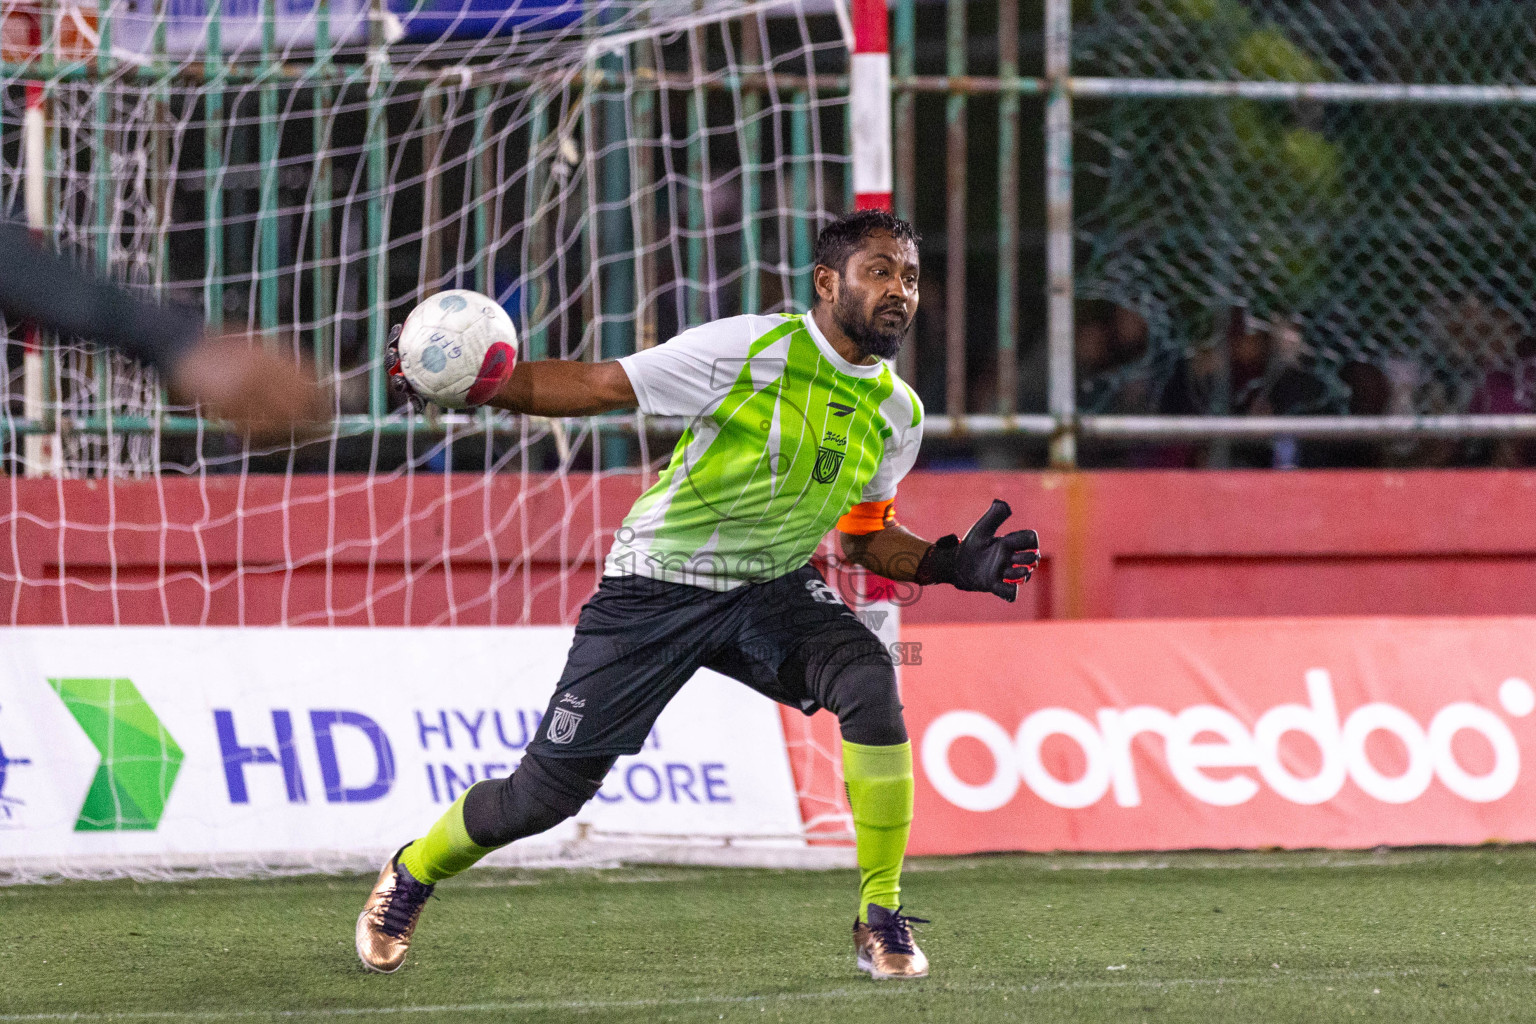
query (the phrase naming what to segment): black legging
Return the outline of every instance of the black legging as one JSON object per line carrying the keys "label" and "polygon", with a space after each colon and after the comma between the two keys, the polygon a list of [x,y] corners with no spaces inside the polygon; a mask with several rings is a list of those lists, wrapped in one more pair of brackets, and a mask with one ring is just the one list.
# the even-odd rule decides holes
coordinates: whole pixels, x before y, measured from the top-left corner
{"label": "black legging", "polygon": [[801,687],[821,706],[833,712],[838,718],[843,739],[860,745],[879,746],[902,744],[908,740],[890,654],[864,626],[851,624],[846,628],[820,632],[798,647],[780,668],[780,677],[788,685]]}
{"label": "black legging", "polygon": [[[806,642],[787,659],[779,673],[786,683],[797,682],[821,705],[837,715],[844,740],[870,746],[896,745],[908,741],[893,668],[888,652],[864,629],[822,634]],[[597,792],[617,758],[612,756],[557,758],[528,753],[508,778],[479,782],[468,791],[463,809],[469,839],[482,847],[497,847],[544,832],[577,813]]]}

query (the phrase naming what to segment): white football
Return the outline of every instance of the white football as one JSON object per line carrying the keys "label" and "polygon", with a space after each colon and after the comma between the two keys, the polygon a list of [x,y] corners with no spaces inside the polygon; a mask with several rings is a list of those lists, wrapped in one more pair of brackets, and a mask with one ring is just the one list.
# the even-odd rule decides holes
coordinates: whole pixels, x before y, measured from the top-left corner
{"label": "white football", "polygon": [[474,291],[459,289],[436,293],[418,305],[405,320],[397,342],[399,359],[396,372],[401,373],[420,397],[443,407],[457,409],[482,405],[491,398],[513,370],[516,361],[517,335],[512,320],[495,300]]}

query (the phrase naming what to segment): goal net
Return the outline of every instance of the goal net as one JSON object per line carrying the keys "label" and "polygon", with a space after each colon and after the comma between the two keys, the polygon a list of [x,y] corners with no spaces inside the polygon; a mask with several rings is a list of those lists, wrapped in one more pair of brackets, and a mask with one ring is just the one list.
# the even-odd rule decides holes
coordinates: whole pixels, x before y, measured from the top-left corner
{"label": "goal net", "polygon": [[[203,641],[180,627],[243,627],[278,651],[300,642],[255,627],[367,627],[398,641],[390,627],[569,627],[595,585],[618,519],[668,458],[676,430],[637,416],[554,422],[493,412],[413,414],[388,388],[381,358],[390,327],[431,292],[464,286],[495,296],[518,325],[525,358],[607,359],[662,342],[688,325],[741,312],[801,311],[811,302],[810,248],[821,223],[852,206],[847,17],[839,4],[810,0],[360,2],[71,5],[50,0],[2,0],[4,107],[0,119],[0,216],[32,222],[45,243],[145,293],[203,309],[211,325],[260,333],[269,345],[316,363],[334,391],[330,434],[296,449],[252,449],[170,400],[152,373],[77,339],[45,337],[26,324],[2,324],[6,392],[0,446],[10,500],[0,514],[0,613],[11,626],[78,627],[34,636],[32,669],[54,715],[73,715],[81,757],[102,760],[77,830],[121,833],[106,860],[69,859],[67,871],[107,872],[123,852],[154,849],[146,809],[170,794],[175,733],[149,680],[134,679],[153,729],[106,663],[51,669],[99,641],[95,626],[155,626],[168,664]],[[219,748],[232,794],[231,749],[248,776],[291,781],[286,751],[304,747],[302,712],[264,699],[267,683],[234,667],[225,688],[188,696],[207,718],[244,700]],[[786,714],[782,725],[803,814],[788,834],[760,838],[804,847],[804,821],[819,835],[846,833],[832,729]],[[40,758],[16,734],[28,700],[15,673],[0,691],[0,861],[26,852],[28,803],[16,795]],[[319,755],[306,798],[315,803],[331,732],[340,774],[369,775],[366,727],[320,717],[311,731]],[[102,746],[120,724],[159,769],[130,786]],[[270,870],[306,866],[281,856],[217,857],[193,852],[135,863]],[[353,791],[330,774],[325,798]],[[311,867],[353,863],[316,854]],[[347,742],[365,767],[345,768]]]}

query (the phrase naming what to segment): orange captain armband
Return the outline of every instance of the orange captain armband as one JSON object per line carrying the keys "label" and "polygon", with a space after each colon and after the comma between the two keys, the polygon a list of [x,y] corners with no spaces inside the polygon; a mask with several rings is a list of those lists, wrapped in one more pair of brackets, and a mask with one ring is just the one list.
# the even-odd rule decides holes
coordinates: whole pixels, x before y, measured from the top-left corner
{"label": "orange captain armband", "polygon": [[866,502],[854,505],[836,524],[836,528],[841,532],[852,535],[867,535],[883,530],[895,523],[894,506],[894,499],[882,501]]}

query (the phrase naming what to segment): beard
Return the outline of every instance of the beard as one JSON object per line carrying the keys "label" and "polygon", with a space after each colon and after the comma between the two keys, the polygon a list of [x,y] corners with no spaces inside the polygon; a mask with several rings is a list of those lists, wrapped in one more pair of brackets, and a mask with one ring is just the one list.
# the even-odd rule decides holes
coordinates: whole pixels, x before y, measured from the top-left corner
{"label": "beard", "polygon": [[878,316],[867,316],[849,291],[843,290],[833,308],[834,321],[864,355],[885,359],[890,359],[895,357],[911,324],[911,318],[905,315],[899,327],[888,328],[882,327]]}

